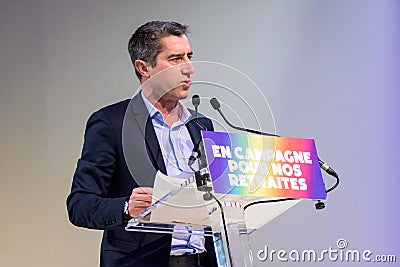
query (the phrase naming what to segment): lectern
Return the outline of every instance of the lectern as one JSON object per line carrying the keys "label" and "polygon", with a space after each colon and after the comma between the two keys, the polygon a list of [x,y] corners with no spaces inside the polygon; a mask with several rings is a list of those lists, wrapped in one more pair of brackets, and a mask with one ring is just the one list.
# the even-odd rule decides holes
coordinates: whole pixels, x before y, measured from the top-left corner
{"label": "lectern", "polygon": [[[253,256],[248,235],[305,198],[318,200],[326,198],[326,192],[318,162],[314,141],[310,139],[302,139],[264,136],[247,134],[233,134],[202,131],[204,149],[207,160],[206,175],[196,172],[195,176],[184,180],[166,176],[158,171],[153,191],[153,202],[151,206],[138,216],[129,221],[125,230],[159,233],[172,233],[175,225],[182,224],[192,226],[192,234],[199,234],[213,237],[214,244],[218,266],[229,267],[242,267],[255,266],[255,257]],[[268,204],[248,206],[248,204],[261,201],[269,202]],[[275,201],[283,198],[289,198],[289,201]],[[199,180],[199,176],[208,178]]]}
{"label": "lectern", "polygon": [[153,204],[141,214],[129,221],[126,227],[126,231],[134,231],[172,234],[175,225],[183,224],[193,226],[192,234],[199,234],[213,237],[218,266],[224,267],[249,266],[255,266],[248,235],[300,201],[296,200],[274,204],[250,207],[245,213],[244,206],[251,202],[271,198],[259,197],[241,196],[200,191],[198,190],[194,177],[185,180],[168,177],[158,172],[154,189]]}

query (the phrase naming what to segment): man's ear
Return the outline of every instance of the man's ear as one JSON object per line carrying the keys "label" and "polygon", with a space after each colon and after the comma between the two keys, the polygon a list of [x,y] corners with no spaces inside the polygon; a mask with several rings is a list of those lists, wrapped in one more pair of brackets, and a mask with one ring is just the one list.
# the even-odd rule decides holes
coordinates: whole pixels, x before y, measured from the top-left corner
{"label": "man's ear", "polygon": [[146,61],[140,60],[135,60],[135,62],[134,64],[136,69],[142,76],[143,77],[149,77],[149,65]]}

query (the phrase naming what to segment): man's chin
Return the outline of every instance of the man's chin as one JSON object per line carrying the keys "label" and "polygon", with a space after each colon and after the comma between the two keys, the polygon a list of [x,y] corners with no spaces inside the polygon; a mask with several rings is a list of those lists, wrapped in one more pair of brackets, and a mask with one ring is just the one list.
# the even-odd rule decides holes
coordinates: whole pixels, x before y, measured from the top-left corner
{"label": "man's chin", "polygon": [[185,87],[181,85],[179,86],[174,88],[165,93],[163,97],[165,97],[169,99],[173,99],[178,100],[185,99],[188,97],[189,93],[189,88],[191,87]]}
{"label": "man's chin", "polygon": [[180,99],[184,99],[188,97],[190,86],[181,85],[181,86],[178,87],[180,88],[177,88],[179,96]]}
{"label": "man's chin", "polygon": [[180,92],[179,98],[182,99],[186,99],[188,97],[189,91],[190,90],[186,90],[182,92]]}

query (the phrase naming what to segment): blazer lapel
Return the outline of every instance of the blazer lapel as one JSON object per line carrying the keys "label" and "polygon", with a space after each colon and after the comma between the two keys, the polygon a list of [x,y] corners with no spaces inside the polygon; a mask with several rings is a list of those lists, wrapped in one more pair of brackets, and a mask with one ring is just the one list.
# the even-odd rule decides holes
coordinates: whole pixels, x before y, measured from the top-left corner
{"label": "blazer lapel", "polygon": [[195,119],[192,119],[188,121],[185,126],[186,126],[187,129],[191,138],[192,142],[194,145],[195,147],[201,140],[201,128],[196,124]]}
{"label": "blazer lapel", "polygon": [[144,103],[140,92],[131,100],[132,106],[131,104],[133,114],[137,124],[141,132],[145,139],[147,152],[154,166],[163,173],[166,174],[166,169],[161,150],[154,128],[147,109]]}
{"label": "blazer lapel", "polygon": [[[147,152],[152,163],[154,167],[162,172],[162,173],[167,174],[165,164],[159,143],[153,126],[152,121],[149,117],[148,111],[141,96],[140,91],[131,101],[131,107],[133,116],[139,129],[145,140]],[[188,131],[194,146],[198,145],[202,139],[201,134],[201,128],[197,124],[195,119],[194,119],[190,119],[185,125]],[[189,110],[191,113],[193,118],[194,118],[194,111]]]}
{"label": "blazer lapel", "polygon": [[[192,116],[190,120],[186,123],[186,125],[194,146],[198,145],[201,141],[202,139],[201,132],[203,129],[196,122],[196,118],[195,111],[188,109]],[[198,114],[198,118],[197,119],[207,131],[212,131],[214,130],[213,126],[209,121],[209,120],[204,118],[202,114]]]}

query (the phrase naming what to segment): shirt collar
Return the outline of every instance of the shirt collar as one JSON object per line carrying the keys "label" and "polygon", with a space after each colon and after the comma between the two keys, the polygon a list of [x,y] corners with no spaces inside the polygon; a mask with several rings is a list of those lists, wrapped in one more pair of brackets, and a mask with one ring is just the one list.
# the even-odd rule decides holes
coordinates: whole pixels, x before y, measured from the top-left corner
{"label": "shirt collar", "polygon": [[[161,112],[152,104],[144,94],[142,90],[141,92],[141,95],[145,105],[148,111],[151,118],[161,119],[163,122],[163,117]],[[189,111],[184,105],[179,102],[178,101],[179,109],[178,113],[179,115],[179,121],[184,124],[185,124],[189,121],[191,117],[191,113]]]}

